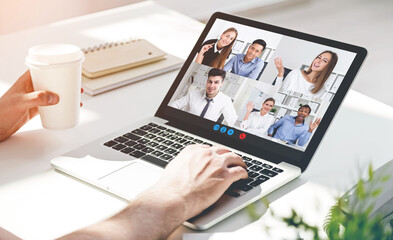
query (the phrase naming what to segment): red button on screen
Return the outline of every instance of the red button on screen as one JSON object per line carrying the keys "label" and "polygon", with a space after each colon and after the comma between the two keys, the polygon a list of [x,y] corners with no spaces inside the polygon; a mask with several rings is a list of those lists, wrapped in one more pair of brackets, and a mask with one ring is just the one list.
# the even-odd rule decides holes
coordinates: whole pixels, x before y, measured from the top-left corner
{"label": "red button on screen", "polygon": [[246,138],[246,134],[245,133],[241,133],[239,136],[240,139],[242,140]]}

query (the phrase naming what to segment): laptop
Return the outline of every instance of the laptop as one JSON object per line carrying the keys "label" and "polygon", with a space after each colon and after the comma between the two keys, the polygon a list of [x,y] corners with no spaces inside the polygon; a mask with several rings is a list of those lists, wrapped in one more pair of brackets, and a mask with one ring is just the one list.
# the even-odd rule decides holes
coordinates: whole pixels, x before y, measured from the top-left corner
{"label": "laptop", "polygon": [[234,183],[216,203],[184,224],[194,229],[204,230],[210,227],[250,204],[298,177],[305,171],[351,85],[367,54],[364,48],[219,12],[213,14],[158,109],[154,116],[139,122],[134,122],[130,118],[130,125],[63,155],[52,159],[51,165],[58,170],[127,200],[131,200],[158,180],[165,166],[186,146],[192,144],[223,145],[242,157],[248,167],[249,178]]}

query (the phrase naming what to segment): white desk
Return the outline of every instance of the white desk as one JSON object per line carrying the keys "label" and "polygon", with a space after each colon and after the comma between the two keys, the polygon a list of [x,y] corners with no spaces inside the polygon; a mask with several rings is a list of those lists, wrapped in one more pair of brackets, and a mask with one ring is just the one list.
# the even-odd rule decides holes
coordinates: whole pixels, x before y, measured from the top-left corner
{"label": "white desk", "polygon": [[[61,131],[51,131],[42,129],[39,118],[33,119],[16,134],[0,145],[0,226],[24,239],[48,239],[56,237],[106,218],[124,207],[126,203],[119,199],[74,179],[53,171],[50,166],[50,159],[77,147],[125,126],[129,123],[153,115],[177,73],[172,72],[167,74],[134,84],[94,97],[83,96],[83,105],[80,125],[73,129]],[[148,1],[138,4],[106,11],[0,37],[0,94],[4,93],[15,80],[25,71],[24,58],[29,47],[38,44],[50,42],[65,42],[85,47],[104,42],[132,37],[146,38],[164,50],[182,58],[186,58],[203,28],[201,23]],[[353,184],[357,176],[359,166],[363,168],[372,160],[377,167],[393,158],[392,141],[389,137],[393,135],[393,108],[378,102],[352,90],[338,114],[308,170],[301,178],[271,194],[269,198],[273,200],[309,180],[330,187],[345,189]],[[244,210],[207,231],[232,231],[251,223]],[[182,225],[170,238],[181,239],[184,232],[193,232]],[[147,98],[147,91],[151,97]]]}

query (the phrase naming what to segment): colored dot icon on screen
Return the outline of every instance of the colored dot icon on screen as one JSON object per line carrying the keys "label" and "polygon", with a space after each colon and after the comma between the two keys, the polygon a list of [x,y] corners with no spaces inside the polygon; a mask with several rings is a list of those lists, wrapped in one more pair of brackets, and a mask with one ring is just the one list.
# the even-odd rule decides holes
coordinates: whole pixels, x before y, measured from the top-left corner
{"label": "colored dot icon on screen", "polygon": [[221,127],[220,131],[221,133],[225,133],[227,129],[227,128],[223,126],[224,127]]}
{"label": "colored dot icon on screen", "polygon": [[240,139],[242,140],[246,138],[246,134],[245,133],[241,133],[239,136]]}
{"label": "colored dot icon on screen", "polygon": [[229,129],[227,133],[229,136],[233,135],[234,131],[233,129]]}
{"label": "colored dot icon on screen", "polygon": [[220,129],[220,125],[219,124],[215,124],[217,125],[214,125],[213,129],[216,131]]}

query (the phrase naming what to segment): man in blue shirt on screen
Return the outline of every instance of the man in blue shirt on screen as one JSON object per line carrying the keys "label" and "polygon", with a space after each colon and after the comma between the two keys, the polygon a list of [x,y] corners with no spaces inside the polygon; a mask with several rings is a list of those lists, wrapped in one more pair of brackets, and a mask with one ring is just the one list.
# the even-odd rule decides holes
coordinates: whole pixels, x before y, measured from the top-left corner
{"label": "man in blue shirt on screen", "polygon": [[[313,122],[309,125],[305,123],[305,118],[309,116],[311,109],[309,105],[302,105],[298,110],[296,117],[288,115],[283,117],[271,126],[268,130],[268,136],[270,136],[287,142],[293,144],[297,141],[297,145],[304,146],[308,141],[313,131],[320,123],[321,119],[319,117]],[[274,130],[278,130],[275,133],[273,137]]]}
{"label": "man in blue shirt on screen", "polygon": [[247,54],[238,54],[230,59],[225,65],[223,71],[229,71],[235,74],[256,80],[259,74],[263,68],[265,63],[258,57],[265,48],[267,43],[261,39],[257,39],[250,45],[246,53]]}

